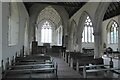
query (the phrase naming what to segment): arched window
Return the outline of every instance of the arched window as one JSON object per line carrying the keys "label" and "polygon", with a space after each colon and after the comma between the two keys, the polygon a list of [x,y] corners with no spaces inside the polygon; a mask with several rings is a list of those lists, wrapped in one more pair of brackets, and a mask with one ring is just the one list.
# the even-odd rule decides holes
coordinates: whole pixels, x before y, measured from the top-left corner
{"label": "arched window", "polygon": [[94,42],[94,38],[93,31],[92,23],[88,15],[85,21],[84,27],[82,35],[82,42]]}
{"label": "arched window", "polygon": [[52,41],[52,31],[51,26],[47,20],[45,23],[44,21],[44,23],[41,30],[41,42],[44,43],[51,43]]}
{"label": "arched window", "polygon": [[[8,44],[9,46],[16,45],[17,45],[18,41],[19,29],[19,10],[17,2],[10,2],[9,6],[10,8],[9,9],[10,13],[8,21],[9,26],[8,35]],[[10,0],[13,1],[17,1],[15,0]]]}
{"label": "arched window", "polygon": [[108,43],[111,43],[109,44],[113,43],[112,44],[117,43],[118,43],[118,26],[116,22],[114,20],[110,26],[110,29],[108,31]]}

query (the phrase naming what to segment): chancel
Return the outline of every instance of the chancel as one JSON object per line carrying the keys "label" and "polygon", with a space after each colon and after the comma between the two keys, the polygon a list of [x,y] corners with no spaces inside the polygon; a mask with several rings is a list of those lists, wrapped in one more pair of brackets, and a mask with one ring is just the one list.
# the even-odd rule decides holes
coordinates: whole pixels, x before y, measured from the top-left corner
{"label": "chancel", "polygon": [[120,22],[120,1],[116,0],[112,1],[108,0],[108,2],[103,1],[99,1],[93,2],[92,0],[80,1],[75,0],[73,1],[65,0],[62,2],[54,0],[45,0],[45,2],[36,1],[32,0],[29,2],[25,0],[20,0],[20,2],[17,0],[9,0],[9,2],[4,1],[0,1],[0,58],[1,62],[0,67],[0,73],[1,71],[0,78],[2,80],[15,80],[20,79],[27,80],[56,79],[54,80],[63,79],[76,79],[80,80],[80,78],[92,78],[96,79],[101,78],[116,79],[120,79]]}

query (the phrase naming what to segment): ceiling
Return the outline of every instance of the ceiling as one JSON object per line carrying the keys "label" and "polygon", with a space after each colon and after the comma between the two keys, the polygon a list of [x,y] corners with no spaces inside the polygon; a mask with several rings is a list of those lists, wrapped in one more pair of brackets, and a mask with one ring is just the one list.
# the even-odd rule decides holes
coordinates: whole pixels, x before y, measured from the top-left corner
{"label": "ceiling", "polygon": [[53,8],[50,6],[47,7],[41,11],[38,17],[37,23],[39,23],[43,21],[44,20],[50,21],[50,22],[54,23],[54,26],[55,24],[57,28],[57,24],[59,24],[61,20],[61,19],[58,12]]}
{"label": "ceiling", "polygon": [[84,2],[24,2],[25,5],[29,13],[29,8],[34,4],[47,4],[52,5],[63,6],[65,8],[69,15],[69,19],[75,12],[76,14],[76,10],[77,11],[86,3]]}
{"label": "ceiling", "polygon": [[[24,2],[25,5],[28,11],[29,14],[29,7],[30,9],[32,5],[35,4],[47,4],[52,5],[63,6],[65,8],[69,15],[69,19],[72,15],[73,17],[73,14],[77,12],[80,8],[86,4],[86,2]],[[104,16],[104,19],[102,20],[105,20],[115,16],[120,15],[120,2],[111,2]]]}
{"label": "ceiling", "polygon": [[111,2],[104,16],[104,20],[108,19],[115,16],[120,15],[120,2]]}

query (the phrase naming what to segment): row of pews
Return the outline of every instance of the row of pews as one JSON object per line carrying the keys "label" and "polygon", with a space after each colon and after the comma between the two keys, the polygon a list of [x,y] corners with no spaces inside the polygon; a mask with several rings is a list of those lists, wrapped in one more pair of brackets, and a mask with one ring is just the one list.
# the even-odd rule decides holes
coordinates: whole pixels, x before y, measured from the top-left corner
{"label": "row of pews", "polygon": [[[36,77],[39,78],[57,78],[57,64],[53,59],[51,56],[43,54],[39,54],[29,55],[18,56],[16,52],[16,56],[12,58],[14,59],[11,60],[11,63],[8,57],[7,60],[7,61],[4,67],[4,62],[2,59],[2,80],[8,80],[12,78],[14,80],[16,80],[18,78],[17,76],[19,76],[19,78],[21,78],[25,80],[24,77],[21,76],[27,75],[30,80],[34,77],[32,77],[33,73],[35,75],[45,75],[43,76],[45,77],[41,76]],[[46,75],[47,73],[47,76],[44,76]]]}
{"label": "row of pews", "polygon": [[106,73],[105,74],[107,78],[110,72],[111,71],[116,70],[120,70],[120,68],[116,68],[110,67],[112,65],[104,65],[104,62],[102,58],[100,58],[94,59],[94,55],[92,52],[92,54],[88,52],[88,53],[73,52],[62,52],[61,56],[68,65],[79,73],[83,75],[83,78],[87,78],[87,74],[95,73],[96,76],[96,73],[101,72],[108,72]]}

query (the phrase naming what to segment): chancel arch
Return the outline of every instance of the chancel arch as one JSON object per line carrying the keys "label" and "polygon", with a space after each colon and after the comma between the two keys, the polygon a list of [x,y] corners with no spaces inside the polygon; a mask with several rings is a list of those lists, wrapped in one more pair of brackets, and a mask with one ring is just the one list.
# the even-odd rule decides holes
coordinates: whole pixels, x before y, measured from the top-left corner
{"label": "chancel arch", "polygon": [[[47,7],[51,5],[45,5],[47,4],[42,5],[44,4],[38,5],[40,4],[36,4],[32,6],[30,12],[30,14],[33,16],[30,16],[30,30],[31,28],[30,34],[33,35],[34,35],[34,31],[32,31],[32,28],[34,28],[33,25],[34,27],[38,19],[38,17],[41,11],[45,9]],[[60,24],[57,25],[62,25],[63,27],[63,37],[65,37],[65,36],[67,33],[67,25],[69,24],[65,24],[68,22],[69,17],[67,11],[63,8],[65,7],[59,6],[52,5],[51,7],[56,11],[60,14],[59,15],[61,18]],[[33,36],[29,36],[29,39],[32,41],[33,40]],[[64,42],[63,45],[65,46],[66,45],[65,42],[65,38],[63,38],[62,42],[63,41]],[[33,7],[34,8],[35,8],[33,13],[32,11]],[[57,41],[54,43],[57,44]],[[36,9],[36,7],[37,7],[37,8]],[[51,15],[50,14],[50,16],[51,16]]]}
{"label": "chancel arch", "polygon": [[39,15],[37,19],[37,26],[36,30],[38,31],[36,31],[37,35],[36,33],[37,37],[38,45],[43,45],[45,43],[50,43],[50,45],[57,45],[62,44],[62,30],[64,29],[61,29],[60,25],[62,25],[61,18],[58,12],[51,6],[48,6],[42,10]]}

